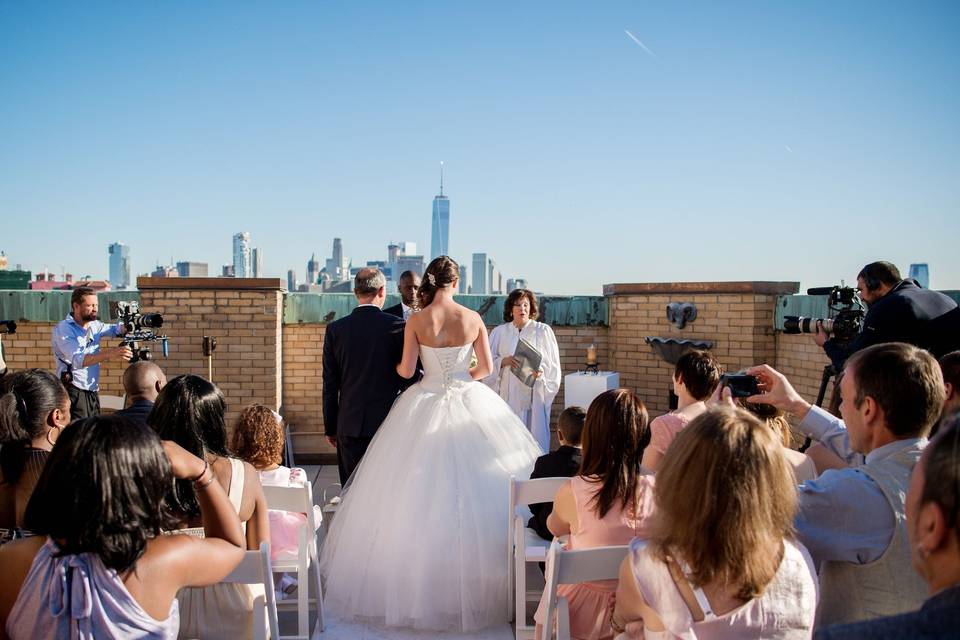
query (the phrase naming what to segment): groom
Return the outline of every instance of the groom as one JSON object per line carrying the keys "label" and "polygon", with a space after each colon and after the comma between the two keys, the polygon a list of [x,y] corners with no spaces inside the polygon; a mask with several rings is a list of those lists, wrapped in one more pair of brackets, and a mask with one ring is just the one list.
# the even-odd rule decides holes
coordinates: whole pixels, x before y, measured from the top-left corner
{"label": "groom", "polygon": [[323,414],[327,440],[336,448],[341,485],[345,484],[362,457],[397,396],[412,381],[404,380],[395,372],[402,355],[404,322],[401,318],[383,312],[386,281],[384,276],[377,268],[363,268],[356,274],[354,292],[359,304],[352,313],[327,326],[323,349]]}

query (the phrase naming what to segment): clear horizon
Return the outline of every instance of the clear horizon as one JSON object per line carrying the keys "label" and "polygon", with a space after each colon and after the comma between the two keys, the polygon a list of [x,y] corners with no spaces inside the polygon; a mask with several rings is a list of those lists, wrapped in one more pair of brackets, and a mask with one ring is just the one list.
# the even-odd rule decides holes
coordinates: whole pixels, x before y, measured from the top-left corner
{"label": "clear horizon", "polygon": [[960,289],[960,47],[960,4],[950,2],[669,4],[536,2],[457,6],[436,2],[286,3],[280,6],[174,2],[160,5],[48,3],[0,5],[0,245],[11,266],[108,278],[108,244],[129,244],[134,276],[171,261],[207,262],[212,276],[231,260],[232,234],[249,230],[252,246],[263,248],[265,275],[282,278],[294,267],[302,282],[311,252],[325,260],[337,236],[356,265],[385,258],[387,242],[409,240],[429,254],[431,209],[444,160],[444,194],[450,197],[450,254],[472,271],[471,254],[488,253],[505,277],[524,277],[535,290],[556,294],[599,294],[604,283],[739,280],[800,281],[802,288],[853,282],[862,264],[879,259],[892,260],[906,276],[910,263],[929,263],[932,288]]}

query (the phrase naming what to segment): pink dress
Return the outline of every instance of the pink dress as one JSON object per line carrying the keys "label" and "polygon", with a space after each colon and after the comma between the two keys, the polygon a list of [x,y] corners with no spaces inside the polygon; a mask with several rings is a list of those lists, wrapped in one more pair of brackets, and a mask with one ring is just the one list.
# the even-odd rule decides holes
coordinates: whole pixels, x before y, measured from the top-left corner
{"label": "pink dress", "polygon": [[[291,560],[297,557],[299,545],[299,529],[306,520],[305,514],[269,509],[268,516],[270,529],[271,551],[271,559],[274,563],[280,560]],[[305,472],[299,468],[289,468],[282,465],[275,469],[259,471],[262,486],[294,486],[298,484],[304,484],[308,482]],[[315,514],[314,519],[315,524],[319,526],[322,516],[320,507],[314,505]]]}
{"label": "pink dress", "polygon": [[650,422],[651,440],[649,446],[662,455],[665,454],[669,446],[676,437],[689,422],[688,418],[675,414],[669,413],[657,417]]}
{"label": "pink dress", "polygon": [[[642,475],[638,483],[636,517],[615,504],[603,518],[599,518],[593,507],[593,498],[600,485],[581,476],[574,476],[570,482],[577,510],[578,529],[570,534],[566,549],[573,550],[627,544],[635,537],[645,538],[648,534],[654,510],[654,475]],[[569,604],[571,637],[575,640],[604,640],[614,637],[610,624],[617,579],[568,585],[558,585],[558,596],[565,597]],[[536,623],[543,624],[546,604],[542,599],[535,616]]]}

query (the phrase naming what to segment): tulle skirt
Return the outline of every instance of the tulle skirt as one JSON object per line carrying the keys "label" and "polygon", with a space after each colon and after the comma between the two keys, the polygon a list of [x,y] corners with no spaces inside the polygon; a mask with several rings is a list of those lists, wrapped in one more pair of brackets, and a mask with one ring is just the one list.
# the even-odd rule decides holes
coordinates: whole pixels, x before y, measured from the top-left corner
{"label": "tulle skirt", "polygon": [[335,618],[393,627],[468,632],[507,622],[507,542],[509,477],[527,478],[540,450],[530,433],[498,395],[481,383],[456,381],[448,387],[431,390],[423,384],[414,385],[398,398],[350,480],[322,551],[321,569],[326,579],[326,603]]}

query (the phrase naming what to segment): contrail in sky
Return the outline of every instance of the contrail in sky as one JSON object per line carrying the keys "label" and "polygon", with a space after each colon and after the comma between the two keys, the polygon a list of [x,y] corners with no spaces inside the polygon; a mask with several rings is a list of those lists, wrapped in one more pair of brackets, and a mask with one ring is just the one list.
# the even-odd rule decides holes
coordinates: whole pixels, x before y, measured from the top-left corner
{"label": "contrail in sky", "polygon": [[629,31],[625,29],[626,35],[631,39],[638,45],[647,53],[653,57],[657,58],[656,54],[655,54],[640,40]]}

